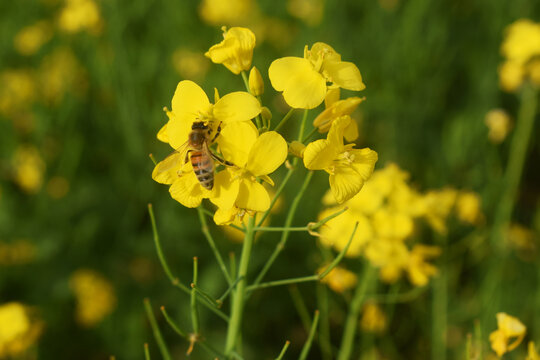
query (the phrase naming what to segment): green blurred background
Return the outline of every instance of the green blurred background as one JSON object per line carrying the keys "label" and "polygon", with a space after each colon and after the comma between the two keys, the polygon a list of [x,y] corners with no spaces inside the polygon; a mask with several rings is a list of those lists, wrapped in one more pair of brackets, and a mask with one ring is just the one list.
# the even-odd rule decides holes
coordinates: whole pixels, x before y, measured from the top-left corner
{"label": "green blurred background", "polygon": [[[480,193],[488,225],[493,218],[510,141],[495,146],[488,141],[484,117],[489,110],[501,107],[515,118],[520,101],[517,95],[503,93],[498,86],[497,68],[501,61],[499,50],[506,25],[522,17],[540,20],[540,2],[532,0],[416,0],[342,1],[309,2],[303,19],[290,3],[261,0],[251,3],[251,15],[218,21],[205,18],[202,4],[196,1],[144,0],[96,2],[101,21],[77,31],[62,29],[60,15],[67,3],[60,0],[0,1],[0,95],[7,99],[0,115],[0,240],[4,250],[0,271],[0,304],[15,301],[34,307],[44,324],[43,334],[27,358],[54,359],[138,359],[143,358],[142,343],[149,342],[153,358],[160,358],[141,304],[144,297],[150,297],[156,313],[162,304],[179,323],[189,327],[189,297],[170,286],[156,257],[146,203],[153,202],[164,250],[173,271],[185,284],[190,282],[193,256],[199,256],[200,282],[208,292],[218,295],[225,290],[223,279],[200,230],[196,212],[171,200],[166,187],[151,181],[152,164],[147,154],[152,153],[160,160],[172,149],[156,140],[157,131],[167,120],[162,108],[169,105],[177,83],[185,78],[197,81],[209,95],[216,86],[222,94],[243,89],[242,78],[200,56],[221,38],[220,25],[251,26],[259,38],[252,63],[260,69],[267,84],[263,102],[274,108],[274,122],[286,112],[268,83],[267,70],[272,60],[284,56],[302,56],[304,45],[323,40],[359,67],[368,88],[361,94],[367,98],[356,118],[361,118],[361,144],[379,152],[378,168],[391,161],[412,174],[412,183],[423,189],[451,186]],[[245,321],[246,359],[268,359],[276,356],[285,339],[291,339],[290,359],[296,357],[306,336],[286,286],[258,292],[250,300]],[[458,336],[449,346],[450,358],[461,358],[467,332],[473,331],[474,321],[484,315],[479,289],[490,267],[490,249],[486,245],[457,255],[449,292],[449,321]],[[504,290],[503,309],[494,309],[485,324],[483,337],[496,328],[495,312],[503,310],[526,322],[531,340],[540,340],[539,254],[533,252],[525,261],[514,253],[509,254],[498,280]],[[387,333],[373,340],[389,359],[429,359],[430,327],[429,292],[410,303],[397,305]],[[75,318],[75,298],[69,283],[73,273],[81,268],[92,269],[111,282],[117,301],[113,312],[95,324],[83,327]],[[276,279],[313,273],[319,260],[312,237],[306,234],[293,236],[267,278]],[[537,131],[533,135],[514,215],[516,221],[534,229],[540,180]],[[294,222],[299,226],[315,219],[321,208],[320,200],[328,186],[325,174],[317,174]],[[51,37],[32,54],[21,54],[14,41],[19,31],[39,21],[46,21]],[[226,326],[205,310],[200,312],[207,339],[221,345]],[[256,245],[252,268],[261,266],[277,241],[277,235],[265,234]],[[175,358],[184,358],[187,345],[157,317]],[[335,296],[335,333],[331,336],[338,341],[346,302]],[[223,254],[239,250],[238,244],[225,238],[217,227],[211,226]],[[13,73],[26,80],[30,89],[19,96],[8,83]],[[316,308],[314,285],[299,286],[310,309]],[[285,192],[284,201],[289,203],[305,173],[299,173]],[[461,239],[471,230],[458,227],[452,239]],[[21,184],[18,173],[36,178],[31,184]],[[204,359],[209,356],[197,348],[191,358]],[[296,122],[290,121],[286,134],[293,134]],[[8,247],[23,242],[20,254]],[[274,224],[282,223],[285,215],[277,213]],[[31,170],[19,169],[25,160]],[[316,348],[310,358],[319,359]]]}

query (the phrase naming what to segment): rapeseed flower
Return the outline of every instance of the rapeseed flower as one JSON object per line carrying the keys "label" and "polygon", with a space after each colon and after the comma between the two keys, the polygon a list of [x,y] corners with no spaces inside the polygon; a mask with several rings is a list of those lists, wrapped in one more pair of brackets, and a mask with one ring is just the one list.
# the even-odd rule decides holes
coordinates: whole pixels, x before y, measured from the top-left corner
{"label": "rapeseed flower", "polygon": [[334,121],[326,139],[317,140],[307,145],[303,153],[303,159],[305,167],[311,170],[325,170],[329,175],[330,188],[338,204],[350,199],[360,191],[365,182],[371,175],[378,157],[376,152],[368,148],[358,149],[354,149],[354,144],[344,144],[343,139],[345,129],[350,125],[351,119],[345,116]]}
{"label": "rapeseed flower", "polygon": [[[365,98],[355,97],[339,100],[339,88],[328,91],[325,101],[325,110],[318,115],[313,122],[313,126],[318,128],[319,133],[323,133],[328,132],[333,121],[343,116],[350,115],[355,111],[359,104],[365,100]],[[355,120],[351,120],[349,126],[345,129],[344,136],[347,141],[355,141],[358,137],[358,126]],[[333,96],[337,93],[337,97]]]}
{"label": "rapeseed flower", "polygon": [[460,192],[457,197],[455,206],[458,219],[466,223],[471,224],[478,224],[482,220],[483,216],[481,208],[481,200],[478,194],[470,191],[466,191],[464,192]]}
{"label": "rapeseed flower", "polygon": [[0,242],[0,265],[5,266],[21,265],[30,263],[35,259],[37,251],[35,245],[31,242],[25,239],[19,239],[10,243]]}
{"label": "rapeseed flower", "polygon": [[322,20],[324,12],[324,4],[323,0],[287,0],[287,11],[293,16],[303,21],[310,26],[315,26],[319,24]]}
{"label": "rapeseed flower", "polygon": [[21,55],[33,55],[46,43],[53,37],[53,29],[51,24],[47,21],[42,20],[35,23],[20,30],[16,35],[14,39],[14,47]]}
{"label": "rapeseed flower", "polygon": [[213,25],[219,25],[223,24],[232,25],[244,21],[252,16],[255,10],[255,3],[251,0],[231,0],[227,1],[217,0],[203,0],[199,7],[199,13],[202,19],[207,23]]}
{"label": "rapeseed flower", "polygon": [[13,163],[13,167],[14,171],[13,175],[15,183],[25,192],[29,194],[36,194],[41,188],[46,165],[41,156],[38,149],[31,145],[19,146],[14,154]]}
{"label": "rapeseed flower", "polygon": [[78,323],[85,327],[92,327],[98,324],[108,315],[113,311],[116,306],[116,297],[114,289],[111,283],[100,274],[92,270],[86,269],[80,269],[71,275],[70,280],[70,286],[76,298],[76,319]]}
{"label": "rapeseed flower", "polygon": [[66,3],[60,12],[58,20],[58,24],[60,29],[68,33],[74,33],[85,30],[93,34],[97,34],[101,31],[103,24],[100,13],[100,11],[95,1],[91,0],[66,0]]}
{"label": "rapeseed flower", "polygon": [[439,233],[444,234],[447,232],[446,220],[454,207],[457,195],[457,190],[450,188],[446,188],[438,190],[430,190],[424,197],[425,213],[424,215],[430,226]]}
{"label": "rapeseed flower", "polygon": [[268,210],[270,203],[270,197],[267,190],[256,180],[259,178],[273,186],[273,182],[268,175],[275,171],[285,160],[287,156],[287,144],[281,135],[273,131],[266,132],[259,136],[257,129],[252,123],[244,123],[238,122],[230,125],[223,130],[224,140],[219,142],[219,148],[226,159],[232,162],[236,166],[230,166],[216,175],[216,183],[210,200],[219,207],[214,216],[216,224],[221,225],[231,223],[238,216],[242,217],[246,212],[262,212]]}
{"label": "rapeseed flower", "polygon": [[388,320],[385,314],[382,310],[377,304],[372,303],[368,303],[364,305],[362,312],[362,316],[360,321],[360,325],[363,331],[367,332],[376,333],[381,333],[385,330],[387,326]]}
{"label": "rapeseed flower", "polygon": [[254,66],[251,70],[249,76],[249,83],[250,93],[255,96],[259,96],[263,94],[264,92],[264,83],[261,75],[258,69]]}
{"label": "rapeseed flower", "polygon": [[283,93],[284,98],[288,105],[294,108],[311,109],[316,107],[322,103],[329,89],[338,87],[350,90],[359,91],[365,88],[360,72],[354,63],[341,61],[341,55],[328,45],[318,41],[311,48],[305,47],[303,58],[295,57],[285,57],[273,61],[269,68],[269,77],[274,89]]}
{"label": "rapeseed flower", "polygon": [[206,59],[202,53],[185,48],[179,48],[173,52],[171,61],[173,66],[176,71],[182,78],[189,79],[202,79],[206,74],[209,68],[209,63]]}
{"label": "rapeseed flower", "polygon": [[34,344],[41,334],[43,326],[41,322],[33,317],[30,312],[29,308],[22,304],[17,302],[11,302],[0,305],[0,358],[8,358],[21,356],[28,348]]}
{"label": "rapeseed flower", "polygon": [[528,352],[527,356],[525,360],[540,360],[540,355],[537,350],[535,346],[534,342],[530,341],[528,344]]}
{"label": "rapeseed flower", "polygon": [[488,138],[492,143],[497,144],[502,143],[510,131],[512,127],[510,117],[506,111],[499,109],[493,109],[488,112],[485,117],[485,123],[489,130],[488,134]]}
{"label": "rapeseed flower", "polygon": [[7,116],[13,116],[19,113],[27,111],[29,107],[36,97],[37,89],[34,75],[31,70],[25,69],[13,69],[11,70],[5,70],[0,73],[0,82],[2,85],[0,88],[0,114]]}
{"label": "rapeseed flower", "polygon": [[[321,281],[321,282],[326,284],[334,291],[338,293],[343,293],[348,290],[353,288],[356,284],[358,280],[357,276],[352,272],[342,267],[338,266],[330,271]],[[319,268],[317,272],[322,273],[328,266],[328,264]]]}
{"label": "rapeseed flower", "polygon": [[[496,314],[498,328],[489,335],[489,340],[490,340],[492,349],[496,352],[499,357],[506,353],[516,348],[522,341],[526,332],[526,327],[516,318],[501,312]],[[515,338],[511,344],[510,341],[514,338]]]}
{"label": "rapeseed flower", "polygon": [[[210,141],[217,135],[218,128],[223,129],[217,138],[217,142],[221,148],[229,149],[232,145],[230,138],[236,135],[226,128],[237,122],[248,122],[260,113],[261,109],[259,102],[255,97],[245,92],[236,92],[228,94],[220,98],[216,95],[216,104],[211,104],[205,93],[198,85],[191,81],[181,81],[178,85],[172,100],[172,111],[166,111],[170,121],[158,132],[158,139],[169,143],[174,150],[179,149],[186,144],[194,122],[203,122],[211,128]],[[152,175],[153,179],[160,183],[171,185],[169,190],[173,198],[187,207],[198,207],[202,199],[210,197],[211,192],[200,185],[190,162],[184,163],[185,154],[178,154],[174,157],[169,157],[156,165]],[[215,176],[215,184],[219,185],[220,181],[228,180],[223,175]],[[226,155],[224,152],[225,159],[229,160]]]}
{"label": "rapeseed flower", "polygon": [[227,30],[226,27],[222,27],[224,40],[220,43],[213,46],[204,55],[209,58],[216,64],[222,64],[228,69],[235,74],[240,74],[241,72],[250,70],[252,61],[253,51],[256,41],[255,36],[250,29],[239,27],[233,27]]}

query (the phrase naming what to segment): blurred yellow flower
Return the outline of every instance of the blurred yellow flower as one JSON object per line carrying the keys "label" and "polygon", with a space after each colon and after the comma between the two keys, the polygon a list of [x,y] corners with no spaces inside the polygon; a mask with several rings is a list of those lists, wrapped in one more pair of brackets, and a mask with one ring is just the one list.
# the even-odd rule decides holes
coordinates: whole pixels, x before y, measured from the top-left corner
{"label": "blurred yellow flower", "polygon": [[14,47],[21,55],[33,55],[46,43],[53,37],[53,30],[52,25],[47,21],[43,20],[35,23],[20,30],[16,35],[14,39]]}
{"label": "blurred yellow flower", "polygon": [[208,70],[210,65],[202,53],[197,51],[193,51],[186,48],[178,48],[172,55],[172,62],[173,66],[176,71],[182,78],[187,79],[202,79],[206,74]]}
{"label": "blurred yellow flower", "polygon": [[416,286],[425,286],[428,282],[430,277],[435,276],[438,272],[436,267],[426,262],[426,260],[439,256],[441,252],[440,248],[436,246],[429,246],[418,244],[412,248],[406,269],[411,283]]}
{"label": "blurred yellow flower", "polygon": [[235,25],[246,21],[246,19],[250,19],[256,10],[253,0],[231,0],[227,1],[217,0],[203,0],[199,7],[199,13],[203,21],[211,25],[220,25],[224,24],[229,25]]}
{"label": "blurred yellow flower", "polygon": [[[327,284],[334,292],[341,293],[353,288],[356,284],[358,280],[356,274],[342,267],[338,266],[331,270],[320,282]],[[328,267],[328,263],[327,265],[322,266],[318,269],[317,273],[321,273]]]}
{"label": "blurred yellow flower", "polygon": [[303,159],[305,167],[311,170],[325,170],[329,175],[330,188],[338,204],[348,200],[358,193],[362,188],[365,182],[371,175],[378,157],[376,152],[368,148],[358,149],[354,149],[355,144],[344,144],[343,139],[344,133],[352,120],[348,117],[342,117],[333,122],[326,139],[317,140],[307,145],[303,155]]}
{"label": "blurred yellow flower", "polygon": [[255,96],[259,96],[263,94],[264,92],[264,83],[261,74],[258,69],[254,66],[251,70],[249,76],[249,83],[250,93]]}
{"label": "blurred yellow flower", "polygon": [[22,304],[17,302],[11,302],[0,305],[0,358],[8,358],[21,356],[30,346],[34,344],[39,337],[42,331],[42,323],[31,316],[28,308]]}
{"label": "blurred yellow flower", "polygon": [[293,16],[303,21],[310,26],[314,26],[319,25],[323,17],[324,11],[324,4],[323,0],[287,0],[287,11]]}
{"label": "blurred yellow flower", "polygon": [[78,323],[85,327],[92,327],[98,324],[108,315],[113,311],[116,306],[116,297],[114,289],[111,283],[99,273],[89,269],[79,269],[70,276],[70,286],[76,298],[76,319]]}
{"label": "blurred yellow flower", "polygon": [[26,111],[30,107],[36,96],[36,85],[32,71],[25,69],[18,69],[14,70],[5,70],[0,73],[0,95],[0,114],[7,116],[11,116],[19,112]]}
{"label": "blurred yellow flower", "polygon": [[51,198],[55,199],[59,199],[63,197],[68,193],[69,189],[69,181],[65,177],[59,176],[55,176],[50,179],[47,184],[46,188],[47,192]]}
{"label": "blurred yellow flower", "polygon": [[535,86],[539,87],[540,85],[540,59],[536,58],[529,62],[529,63],[527,67],[527,71],[532,82]]}
{"label": "blurred yellow flower", "polygon": [[525,76],[525,72],[523,67],[520,63],[513,61],[506,61],[498,67],[499,78],[499,84],[501,88],[505,91],[509,92],[513,92],[519,88],[523,81]]}
{"label": "blurred yellow flower", "polygon": [[[361,102],[365,101],[365,98],[355,97],[339,100],[339,87],[336,91],[329,91],[328,94],[338,92],[338,99],[326,97],[327,101],[325,101],[325,110],[318,115],[313,122],[313,126],[318,128],[319,133],[327,132],[334,120],[346,115],[351,115]],[[346,141],[355,141],[358,137],[358,125],[353,119],[349,125],[344,134]]]}
{"label": "blurred yellow flower", "polygon": [[458,219],[466,223],[471,224],[478,224],[482,220],[483,216],[481,208],[481,200],[478,194],[473,192],[467,191],[463,191],[458,194],[456,201],[455,207]]}
{"label": "blurred yellow flower", "polygon": [[535,235],[533,231],[522,225],[515,223],[511,223],[507,233],[507,241],[514,247],[518,249],[524,250],[530,253],[536,249],[536,244]]}
{"label": "blurred yellow flower", "polygon": [[99,9],[95,1],[91,0],[66,0],[65,5],[61,10],[58,19],[59,28],[64,31],[70,33],[74,33],[85,30],[93,34],[98,34],[101,32],[103,25]]}
{"label": "blurred yellow flower", "polygon": [[40,153],[38,149],[31,145],[26,145],[17,147],[13,160],[13,175],[15,183],[24,191],[29,194],[36,194],[41,188],[43,180],[43,176],[46,166],[40,155]]}
{"label": "blurred yellow flower", "polygon": [[[526,332],[526,327],[516,318],[501,312],[496,314],[497,319],[498,329],[492,332],[489,337],[492,349],[496,352],[499,357],[508,352],[516,348],[522,341]],[[512,338],[516,339],[511,343],[510,342]]]}
{"label": "blurred yellow flower", "polygon": [[219,147],[225,158],[232,162],[236,166],[230,167],[216,175],[216,183],[210,200],[219,207],[214,216],[216,224],[221,225],[233,222],[236,216],[242,216],[245,211],[253,211],[262,212],[268,210],[270,203],[270,197],[267,190],[256,180],[259,178],[273,186],[273,181],[267,176],[278,168],[285,160],[287,156],[287,144],[281,135],[273,131],[266,132],[259,136],[256,127],[251,123],[236,122],[223,130],[226,141],[219,142]]}
{"label": "blurred yellow flower", "polygon": [[439,190],[434,190],[428,191],[424,197],[425,212],[424,216],[432,228],[439,233],[444,234],[447,232],[446,220],[450,214],[454,206],[457,195],[457,190],[450,188],[446,188]]}
{"label": "blurred yellow flower", "polygon": [[[269,77],[274,89],[283,93],[284,98],[288,105],[294,108],[312,109],[321,104],[325,98],[328,88],[338,87],[350,90],[359,91],[365,89],[360,72],[354,63],[341,61],[341,56],[331,46],[317,41],[310,50],[306,45],[304,52],[304,58],[294,57],[285,57],[273,61],[269,69]],[[330,87],[326,83],[331,83]]]}
{"label": "blurred yellow flower", "polygon": [[29,263],[35,259],[36,253],[36,248],[33,243],[25,239],[19,239],[10,243],[0,242],[0,265],[4,266],[21,265]]}
{"label": "blurred yellow flower", "polygon": [[410,236],[414,229],[414,221],[408,214],[397,211],[392,211],[387,207],[378,210],[373,214],[372,223],[377,236],[383,238],[400,239],[404,239]]}
{"label": "blurred yellow flower", "polygon": [[377,304],[372,303],[368,303],[363,306],[362,316],[360,321],[360,325],[363,331],[367,332],[378,333],[382,333],[386,329],[388,320],[385,314],[382,310]]}
{"label": "blurred yellow flower", "polygon": [[512,126],[511,122],[510,117],[507,112],[502,109],[493,109],[488,112],[485,117],[485,123],[489,130],[488,135],[489,140],[493,143],[497,144],[502,142],[506,137],[510,131]]}
{"label": "blurred yellow flower", "polygon": [[525,360],[540,360],[540,356],[535,346],[534,342],[530,341],[528,344],[528,352],[527,356]]}
{"label": "blurred yellow flower", "polygon": [[222,64],[228,69],[235,74],[239,74],[243,71],[248,71],[251,67],[252,58],[256,40],[254,34],[250,29],[239,27],[233,27],[228,30],[224,27],[222,27],[224,40],[220,43],[212,46],[204,55],[217,64]]}

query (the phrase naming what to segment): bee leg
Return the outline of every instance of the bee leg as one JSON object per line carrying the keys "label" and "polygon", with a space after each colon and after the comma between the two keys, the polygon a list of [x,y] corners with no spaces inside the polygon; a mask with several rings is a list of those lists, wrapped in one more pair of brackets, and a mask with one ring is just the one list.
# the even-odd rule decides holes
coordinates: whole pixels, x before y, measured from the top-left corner
{"label": "bee leg", "polygon": [[220,157],[212,152],[210,152],[210,154],[214,160],[218,162],[223,165],[228,166],[235,166],[234,164]]}
{"label": "bee leg", "polygon": [[214,143],[219,135],[221,131],[221,123],[223,122],[220,122],[217,127],[216,132],[214,136],[210,142],[210,143]]}
{"label": "bee leg", "polygon": [[184,163],[187,163],[189,159],[189,155],[192,150],[190,149],[191,150],[187,150],[186,155],[184,161]]}

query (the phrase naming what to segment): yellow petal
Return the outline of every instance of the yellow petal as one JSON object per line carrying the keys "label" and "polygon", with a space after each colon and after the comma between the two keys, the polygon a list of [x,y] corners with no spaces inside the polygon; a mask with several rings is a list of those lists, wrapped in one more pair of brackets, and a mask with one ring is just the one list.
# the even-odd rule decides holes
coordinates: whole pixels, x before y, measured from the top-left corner
{"label": "yellow petal", "polygon": [[176,116],[182,116],[185,114],[191,115],[195,118],[199,111],[207,111],[210,104],[209,100],[202,88],[192,81],[186,80],[179,82],[172,100],[172,112],[174,112]]}
{"label": "yellow petal", "polygon": [[364,179],[353,169],[349,167],[340,166],[335,169],[334,175],[330,175],[329,180],[331,189],[336,201],[340,204],[348,200],[358,193],[361,189],[364,183]]}
{"label": "yellow petal", "polygon": [[253,51],[256,41],[255,36],[252,31],[246,28],[237,27],[233,27],[223,33],[224,39],[222,42],[211,47],[205,55],[215,63],[222,64],[235,74],[240,74],[240,72],[249,70],[251,66]]}
{"label": "yellow petal", "polygon": [[238,195],[239,187],[239,181],[233,181],[231,174],[228,170],[224,170],[215,175],[214,181],[214,185],[210,199],[211,202],[216,205],[220,208],[227,209],[232,208]]}
{"label": "yellow petal", "polygon": [[260,184],[256,182],[245,178],[241,181],[239,190],[238,197],[236,201],[236,206],[242,209],[251,210],[261,212],[268,210],[270,203],[270,198],[266,189]]}
{"label": "yellow petal", "polygon": [[157,135],[157,139],[163,142],[168,143],[169,143],[169,138],[167,132],[167,124],[165,124],[159,131]]}
{"label": "yellow petal", "polygon": [[340,100],[340,88],[338,87],[334,87],[336,88],[328,89],[327,93],[325,97],[325,108],[328,108],[337,101]]}
{"label": "yellow petal", "polygon": [[321,139],[310,143],[307,145],[303,153],[303,158],[304,164],[307,169],[314,170],[321,170],[326,168],[331,165],[333,160],[336,156],[335,146],[328,141],[329,140]]}
{"label": "yellow petal", "polygon": [[346,127],[344,131],[344,135],[345,139],[349,142],[351,142],[357,139],[359,135],[358,127],[357,122],[353,119],[352,118],[350,124]]}
{"label": "yellow petal", "polygon": [[351,164],[355,171],[361,176],[363,180],[367,180],[373,172],[374,166],[378,158],[378,154],[374,151],[368,148],[361,149],[353,149],[349,151],[353,158],[353,163]]}
{"label": "yellow petal", "polygon": [[359,70],[356,65],[350,62],[334,61],[326,61],[324,65],[323,73],[327,75],[329,80],[340,87],[345,89],[359,91],[365,89],[365,85],[362,81],[362,77]]}
{"label": "yellow petal", "polygon": [[215,223],[218,225],[226,225],[232,223],[235,219],[235,218],[238,213],[239,209],[234,207],[227,209],[218,208],[215,213],[213,218]]}
{"label": "yellow petal", "polygon": [[284,98],[288,105],[294,108],[312,109],[321,104],[325,97],[326,93],[326,81],[324,77],[314,69],[309,60],[296,57],[285,57],[272,62],[269,69],[269,77],[273,87],[278,91],[283,91]]}
{"label": "yellow petal", "polygon": [[178,177],[178,173],[181,169],[185,159],[185,154],[175,152],[157,164],[154,169],[152,173],[152,179],[159,183],[166,184],[172,184]]}
{"label": "yellow petal", "polygon": [[268,131],[259,136],[253,145],[249,153],[246,168],[255,176],[267,175],[275,171],[285,160],[287,156],[287,144],[281,135],[274,131]]}
{"label": "yellow petal", "polygon": [[202,187],[199,183],[196,177],[194,172],[190,172],[185,174],[177,179],[170,187],[169,191],[173,199],[174,199],[183,205],[187,207],[192,208],[198,207],[201,203],[202,199],[208,197],[210,192]]}
{"label": "yellow petal", "polygon": [[221,132],[221,133],[217,140],[220,150],[224,158],[240,168],[244,167],[248,159],[249,153],[258,136],[258,132],[254,124],[250,122],[234,122],[226,125]]}
{"label": "yellow petal", "polygon": [[260,175],[259,178],[263,181],[270,185],[270,186],[274,186],[275,185],[273,180],[267,175]]}
{"label": "yellow petal", "polygon": [[180,148],[187,143],[189,134],[192,130],[192,121],[190,121],[185,118],[181,120],[175,117],[167,123],[167,133],[169,140],[169,144],[176,150]]}
{"label": "yellow petal", "polygon": [[261,107],[259,101],[252,95],[246,92],[234,92],[224,96],[214,105],[213,114],[217,121],[221,121],[225,123],[239,121],[248,121],[257,116],[261,111]]}

